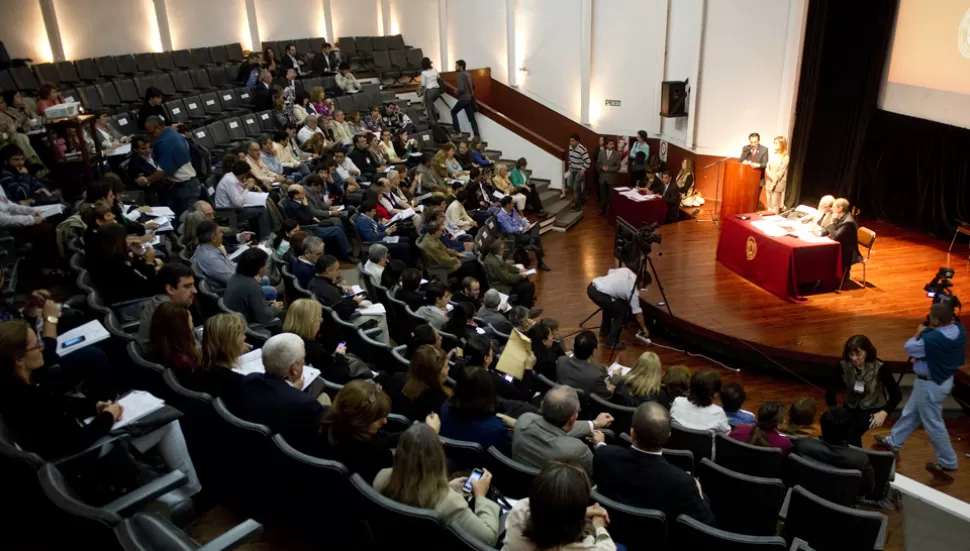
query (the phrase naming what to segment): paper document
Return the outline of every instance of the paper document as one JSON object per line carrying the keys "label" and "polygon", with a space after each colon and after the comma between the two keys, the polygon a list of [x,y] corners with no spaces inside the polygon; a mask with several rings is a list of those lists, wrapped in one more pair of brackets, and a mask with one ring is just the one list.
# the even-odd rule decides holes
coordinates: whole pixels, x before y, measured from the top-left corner
{"label": "paper document", "polygon": [[62,334],[57,337],[57,354],[62,357],[75,351],[101,341],[108,339],[110,335],[100,321],[94,320],[85,324],[75,328]]}
{"label": "paper document", "polygon": [[265,207],[267,199],[269,194],[265,192],[255,192],[247,191],[244,200],[244,207]]}
{"label": "paper document", "polygon": [[118,400],[123,409],[121,419],[115,422],[112,427],[112,430],[120,429],[136,421],[141,418],[162,408],[165,404],[164,400],[158,398],[147,392],[135,390]]}
{"label": "paper document", "polygon": [[607,370],[610,376],[614,376],[618,374],[623,376],[631,371],[631,367],[621,366],[618,362],[614,362]]}
{"label": "paper document", "polygon": [[106,155],[109,156],[119,156],[126,155],[130,154],[131,150],[131,144],[122,144],[114,149],[107,152]]}
{"label": "paper document", "polygon": [[773,222],[762,220],[755,221],[751,221],[751,225],[766,235],[773,237],[781,237],[787,235],[788,232]]}
{"label": "paper document", "polygon": [[342,212],[345,211],[346,207],[345,205],[337,205],[339,206],[331,207],[331,208],[338,211]]}
{"label": "paper document", "polygon": [[365,290],[359,285],[353,285],[352,288],[352,294],[355,295],[361,294],[365,292]]}
{"label": "paper document", "polygon": [[617,191],[627,191],[631,189],[630,187],[615,187],[614,190]]}
{"label": "paper document", "polygon": [[35,213],[39,214],[45,218],[48,218],[60,214],[64,211],[64,206],[61,204],[53,204],[51,205],[35,206],[31,207]]}
{"label": "paper document", "polygon": [[816,236],[810,233],[801,233],[796,236],[800,239],[808,243],[818,244],[819,243],[830,243],[834,242],[830,237],[826,236]]}
{"label": "paper document", "polygon": [[390,222],[396,222],[400,220],[404,220],[413,217],[416,213],[413,208],[408,208],[408,209],[400,212],[396,214],[391,218]]}
{"label": "paper document", "polygon": [[528,276],[533,275],[537,273],[537,270],[535,269],[530,269],[520,273],[523,276]]}
{"label": "paper document", "polygon": [[229,260],[233,261],[244,253],[249,247],[245,245],[241,245],[236,248],[232,253],[228,255]]}
{"label": "paper document", "polygon": [[766,216],[762,217],[762,220],[768,221],[776,223],[782,223],[787,221],[787,219],[778,215],[769,215],[771,216]]}
{"label": "paper document", "polygon": [[[232,370],[244,376],[253,373],[265,373],[265,369],[262,361],[262,349],[255,349],[241,356],[237,362],[237,367]],[[315,379],[320,376],[320,370],[312,366],[303,365],[303,386],[300,390],[306,390]]]}
{"label": "paper document", "polygon": [[475,327],[476,331],[478,334],[485,335],[486,333],[486,332],[483,328],[479,327]]}
{"label": "paper document", "polygon": [[174,218],[175,214],[173,210],[166,206],[152,206],[150,212],[149,210],[147,214],[154,217],[165,216]]}
{"label": "paper document", "polygon": [[133,208],[124,213],[125,218],[133,222],[139,220],[143,214],[137,208]]}
{"label": "paper document", "polygon": [[385,236],[382,240],[383,242],[391,244],[395,244],[399,242],[400,238],[399,236]]}
{"label": "paper document", "polygon": [[430,198],[433,194],[429,192],[429,193],[424,194],[414,198],[414,201],[421,202],[425,200]]}
{"label": "paper document", "polygon": [[429,281],[426,279],[422,279],[421,278],[420,285],[424,285],[428,283]]}
{"label": "paper document", "polygon": [[500,200],[506,195],[499,191],[495,191],[494,193],[493,191],[493,197],[494,197],[499,200]]}
{"label": "paper document", "polygon": [[496,367],[497,370],[510,375],[520,380],[522,379],[524,374],[526,361],[531,353],[531,339],[521,333],[517,330],[513,330],[510,335],[508,342],[500,358]]}
{"label": "paper document", "polygon": [[369,307],[365,308],[361,308],[358,310],[362,315],[371,316],[386,315],[386,310],[384,304],[380,303],[376,303]]}
{"label": "paper document", "polygon": [[509,295],[499,292],[499,297],[500,295],[501,301],[498,310],[501,312],[505,312],[512,309],[508,303]]}

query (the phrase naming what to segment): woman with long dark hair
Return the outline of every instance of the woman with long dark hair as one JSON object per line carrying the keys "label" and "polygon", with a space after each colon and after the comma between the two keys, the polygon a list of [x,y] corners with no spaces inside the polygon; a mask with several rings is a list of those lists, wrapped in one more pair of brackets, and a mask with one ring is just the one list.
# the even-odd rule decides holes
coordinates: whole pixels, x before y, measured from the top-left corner
{"label": "woman with long dark hair", "polygon": [[118,223],[102,225],[97,231],[99,258],[87,258],[86,264],[89,268],[93,283],[105,301],[110,304],[140,298],[153,296],[156,290],[155,283],[156,268],[161,266],[161,261],[156,261],[154,250],[151,246],[138,243],[129,243],[127,239],[128,235],[126,228]]}
{"label": "woman with long dark hair", "polygon": [[766,401],[761,404],[757,417],[757,424],[742,424],[734,428],[730,434],[730,438],[756,446],[771,448],[780,448],[784,455],[788,453],[792,446],[792,441],[777,430],[785,415],[785,406],[781,402],[773,401]]}
{"label": "woman with long dark hair", "polygon": [[404,415],[410,419],[423,419],[430,413],[437,413],[445,401],[452,396],[452,390],[444,385],[448,375],[448,362],[446,354],[440,349],[432,345],[423,345],[415,351],[410,361],[408,373],[396,373],[387,382],[387,391],[391,398],[394,412]]}
{"label": "woman with long dark hair", "polygon": [[158,117],[167,122],[164,107],[162,106],[164,95],[160,89],[153,87],[149,87],[146,91],[145,96],[139,110],[137,123],[139,131],[146,132],[145,123],[149,117]]}
{"label": "woman with long dark hair", "polygon": [[859,334],[849,338],[844,345],[841,359],[834,368],[826,392],[826,402],[830,408],[838,405],[837,392],[845,392],[842,405],[852,414],[852,429],[850,433],[849,444],[861,447],[861,438],[869,429],[881,427],[890,413],[896,409],[903,398],[898,385],[890,370],[877,357],[877,351],[866,335]]}
{"label": "woman with long dark hair", "polygon": [[200,357],[198,344],[195,334],[191,314],[189,309],[169,301],[159,304],[152,316],[148,349],[151,360],[161,365],[177,371],[188,372],[197,368]]}
{"label": "woman with long dark hair", "polygon": [[464,376],[459,379],[451,397],[441,408],[440,415],[442,436],[459,440],[479,443],[485,450],[490,446],[495,446],[504,453],[509,454],[511,449],[512,441],[510,430],[516,424],[514,419],[499,413],[499,401],[493,376],[486,368],[472,366],[465,368]]}

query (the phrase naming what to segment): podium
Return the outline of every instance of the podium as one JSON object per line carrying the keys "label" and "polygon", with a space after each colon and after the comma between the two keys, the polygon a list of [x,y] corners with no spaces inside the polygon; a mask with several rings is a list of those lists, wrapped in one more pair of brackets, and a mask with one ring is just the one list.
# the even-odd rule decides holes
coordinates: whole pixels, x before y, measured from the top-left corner
{"label": "podium", "polygon": [[756,169],[742,163],[736,159],[723,159],[720,163],[718,178],[723,188],[720,205],[719,219],[743,213],[757,212],[760,193],[761,169]]}

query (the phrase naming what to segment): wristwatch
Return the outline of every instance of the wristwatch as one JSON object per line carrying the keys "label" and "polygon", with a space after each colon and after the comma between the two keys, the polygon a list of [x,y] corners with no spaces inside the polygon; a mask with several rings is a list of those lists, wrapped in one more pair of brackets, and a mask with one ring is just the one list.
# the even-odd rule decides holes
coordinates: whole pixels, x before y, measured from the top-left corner
{"label": "wristwatch", "polygon": [[53,324],[53,325],[57,325],[60,319],[56,316],[47,316],[46,319],[47,322]]}

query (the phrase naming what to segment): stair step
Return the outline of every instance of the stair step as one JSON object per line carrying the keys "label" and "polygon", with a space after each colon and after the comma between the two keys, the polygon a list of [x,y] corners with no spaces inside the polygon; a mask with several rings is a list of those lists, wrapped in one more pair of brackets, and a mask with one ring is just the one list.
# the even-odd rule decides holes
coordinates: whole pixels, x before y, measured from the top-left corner
{"label": "stair step", "polygon": [[538,191],[540,200],[544,206],[549,204],[555,202],[559,201],[559,192],[556,190],[552,190],[548,189],[545,191]]}
{"label": "stair step", "polygon": [[559,199],[557,193],[556,197],[548,202],[544,201],[543,204],[547,213],[550,217],[554,218],[563,211],[568,209],[571,203],[571,201],[567,199]]}
{"label": "stair step", "polygon": [[560,213],[556,215],[554,227],[560,231],[565,231],[577,223],[583,218],[584,214],[582,210],[578,211],[573,211],[568,209],[564,209]]}
{"label": "stair step", "polygon": [[489,159],[494,162],[500,162],[499,160],[501,157],[502,151],[490,150],[485,150],[485,156]]}
{"label": "stair step", "polygon": [[[915,373],[908,373],[903,376],[899,383],[900,388],[903,398],[898,408],[890,414],[890,418],[896,420],[901,416],[902,410],[909,398],[914,384],[917,379]],[[953,420],[959,417],[962,413],[962,406],[951,395],[946,397],[943,404],[943,416],[944,420]]]}

